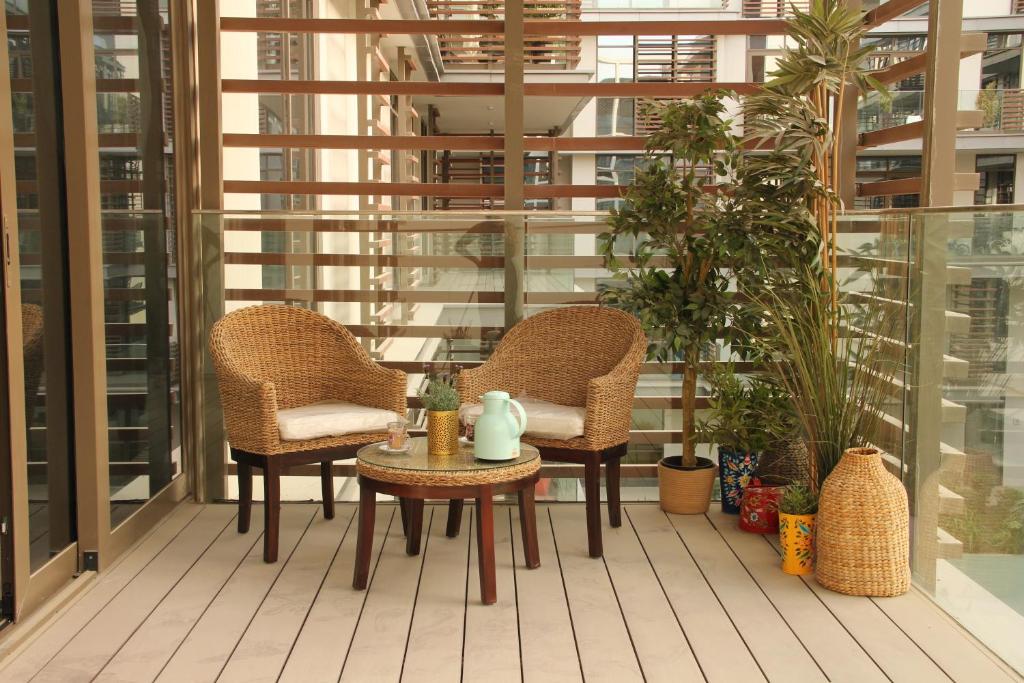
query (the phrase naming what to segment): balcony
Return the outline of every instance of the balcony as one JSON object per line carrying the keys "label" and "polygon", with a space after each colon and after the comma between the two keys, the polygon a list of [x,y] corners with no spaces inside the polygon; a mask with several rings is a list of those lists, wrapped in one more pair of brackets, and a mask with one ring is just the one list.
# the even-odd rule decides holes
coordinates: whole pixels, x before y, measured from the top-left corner
{"label": "balcony", "polygon": [[[982,126],[964,132],[1010,134],[1015,135],[1024,132],[1024,89],[985,89],[981,90],[961,90],[959,94],[959,109],[967,111],[976,110],[982,113]],[[869,100],[859,104],[858,117],[858,128],[861,133],[921,121],[924,108],[924,91],[901,91],[892,92],[893,99],[890,107],[886,108],[876,101]]]}
{"label": "balcony", "polygon": [[396,506],[380,506],[369,591],[356,592],[350,586],[355,539],[355,506],[341,505],[335,520],[322,520],[317,505],[286,505],[282,514],[282,561],[268,566],[260,558],[258,525],[243,537],[234,531],[234,506],[184,504],[112,570],[92,582],[51,628],[23,648],[3,672],[5,681],[54,680],[198,681],[202,680],[289,681],[479,681],[900,680],[1009,681],[1014,679],[917,592],[890,599],[857,598],[828,592],[813,581],[782,575],[775,544],[735,528],[735,518],[717,513],[704,516],[668,516],[652,504],[626,505],[623,527],[607,530],[604,562],[587,557],[583,507],[572,503],[538,508],[541,567],[524,569],[516,511],[500,505],[495,512],[498,604],[480,605],[470,510],[458,538],[445,537],[445,508],[427,506],[420,554],[408,557]]}

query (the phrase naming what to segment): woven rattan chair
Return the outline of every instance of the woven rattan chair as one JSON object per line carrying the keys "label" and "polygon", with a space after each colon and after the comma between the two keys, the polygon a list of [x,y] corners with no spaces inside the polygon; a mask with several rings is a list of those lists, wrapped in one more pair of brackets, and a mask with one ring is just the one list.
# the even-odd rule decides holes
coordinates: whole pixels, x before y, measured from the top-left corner
{"label": "woven rattan chair", "polygon": [[639,320],[619,310],[589,306],[579,306],[550,310],[525,319],[510,329],[484,365],[460,372],[458,386],[462,403],[477,403],[480,395],[489,390],[504,390],[515,396],[523,395],[566,406],[585,408],[584,435],[564,441],[526,436],[522,440],[537,447],[543,459],[584,465],[589,550],[591,557],[601,557],[603,553],[600,515],[600,467],[605,464],[609,519],[613,528],[621,525],[619,486],[620,458],[626,453],[631,422],[633,400],[640,368],[645,357],[647,342]]}
{"label": "woven rattan chair", "polygon": [[252,498],[252,467],[260,468],[264,474],[265,512],[264,560],[271,563],[277,559],[281,470],[300,464],[320,462],[325,518],[334,516],[332,461],[353,456],[360,446],[386,439],[386,432],[358,433],[299,441],[282,441],[277,418],[278,411],[326,401],[343,401],[406,415],[406,373],[381,367],[373,361],[355,338],[341,325],[314,311],[282,305],[262,305],[231,312],[215,324],[209,341],[218,381],[231,457],[237,464],[239,487],[239,533],[245,533],[249,526]]}

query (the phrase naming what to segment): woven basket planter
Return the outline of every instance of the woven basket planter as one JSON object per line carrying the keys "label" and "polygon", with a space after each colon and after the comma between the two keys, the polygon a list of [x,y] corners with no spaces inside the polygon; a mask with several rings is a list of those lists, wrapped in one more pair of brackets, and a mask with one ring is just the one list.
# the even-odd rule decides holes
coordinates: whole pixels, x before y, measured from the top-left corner
{"label": "woven basket planter", "polygon": [[698,465],[694,470],[681,467],[681,456],[672,456],[661,459],[658,467],[659,495],[661,508],[666,512],[678,514],[705,514],[709,508],[717,468],[711,460],[697,457]]}
{"label": "woven basket planter", "polygon": [[910,587],[908,498],[902,483],[884,468],[879,452],[873,448],[852,448],[845,451],[840,461],[822,485],[816,522],[817,581],[826,588],[841,593],[864,596],[893,596],[905,593]]}
{"label": "woven basket planter", "polygon": [[755,471],[754,476],[767,483],[807,483],[809,479],[808,459],[809,455],[805,444],[801,438],[787,438],[774,443],[761,453]]}

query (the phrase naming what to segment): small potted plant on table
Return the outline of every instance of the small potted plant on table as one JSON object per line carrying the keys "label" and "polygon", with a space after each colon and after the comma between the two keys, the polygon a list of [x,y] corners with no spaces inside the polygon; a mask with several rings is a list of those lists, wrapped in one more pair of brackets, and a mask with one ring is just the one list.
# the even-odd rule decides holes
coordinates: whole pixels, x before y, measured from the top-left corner
{"label": "small potted plant on table", "polygon": [[425,390],[417,392],[427,412],[427,428],[428,452],[432,455],[452,455],[459,451],[459,398],[454,376],[445,374],[430,376],[428,373],[428,382]]}

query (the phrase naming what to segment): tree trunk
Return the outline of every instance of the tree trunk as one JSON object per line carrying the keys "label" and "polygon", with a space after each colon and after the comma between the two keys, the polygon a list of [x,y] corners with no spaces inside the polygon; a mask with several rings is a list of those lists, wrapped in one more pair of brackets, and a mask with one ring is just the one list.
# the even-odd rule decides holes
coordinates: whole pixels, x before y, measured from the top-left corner
{"label": "tree trunk", "polygon": [[683,372],[682,399],[682,420],[683,424],[682,447],[682,464],[687,467],[696,467],[697,463],[695,451],[695,430],[694,426],[698,362],[690,357],[685,364]]}

